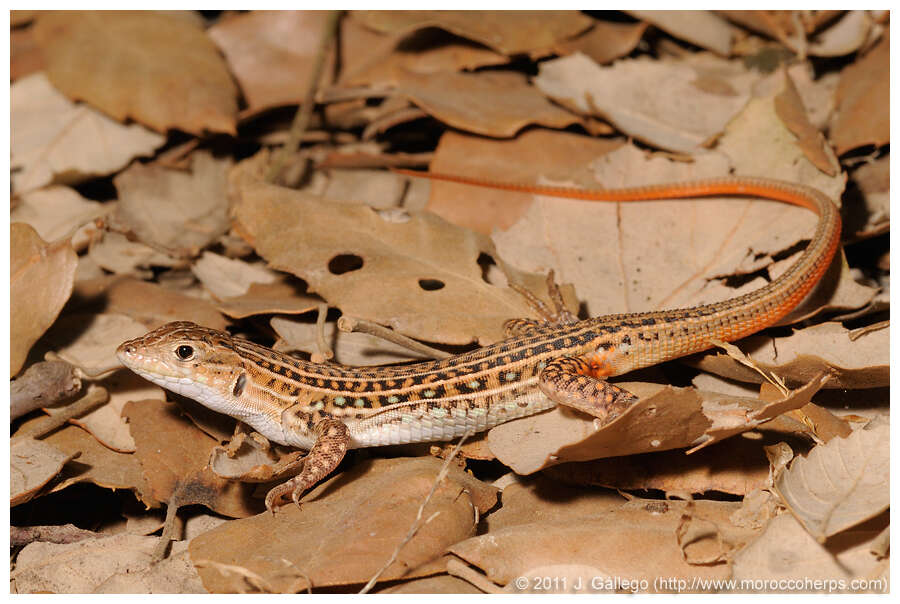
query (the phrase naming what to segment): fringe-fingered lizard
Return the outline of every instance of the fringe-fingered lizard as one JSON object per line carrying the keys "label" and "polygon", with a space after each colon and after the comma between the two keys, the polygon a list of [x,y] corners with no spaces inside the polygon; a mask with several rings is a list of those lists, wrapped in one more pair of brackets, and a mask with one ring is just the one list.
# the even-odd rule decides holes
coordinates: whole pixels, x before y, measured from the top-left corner
{"label": "fringe-fingered lizard", "polygon": [[564,309],[555,286],[550,287],[555,313],[538,304],[543,320],[514,319],[506,323],[507,340],[450,358],[397,366],[355,367],[309,362],[221,332],[186,322],[173,322],[118,347],[117,356],[129,368],[150,381],[246,423],[271,441],[309,450],[309,454],[297,463],[298,475],[268,492],[265,506],[271,511],[288,494],[297,505],[301,494],[336,468],[348,449],[382,445],[448,440],[562,404],[585,411],[607,424],[627,409],[637,397],[604,379],[711,348],[716,341],[734,341],[774,324],[799,304],[824,274],[839,244],[841,221],[835,205],[822,193],[809,187],[763,178],[730,178],[624,189],[588,190],[509,184],[436,174],[419,174],[427,177],[556,196],[605,201],[632,201],[729,195],[755,196],[802,206],[820,215],[816,230],[801,257],[780,276],[754,292],[716,303],[682,309],[602,316],[579,321]]}

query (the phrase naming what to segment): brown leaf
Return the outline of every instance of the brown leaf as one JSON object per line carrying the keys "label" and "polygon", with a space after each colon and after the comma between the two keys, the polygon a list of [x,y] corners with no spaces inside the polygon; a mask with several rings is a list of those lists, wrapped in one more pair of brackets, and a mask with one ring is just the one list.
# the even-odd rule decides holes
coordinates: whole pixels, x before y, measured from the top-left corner
{"label": "brown leaf", "polygon": [[[527,184],[538,184],[545,182],[573,181],[576,186],[596,186],[590,166],[595,159],[621,146],[623,141],[616,139],[600,139],[563,132],[534,128],[521,133],[512,140],[495,140],[449,131],[442,136],[430,167],[430,171]],[[433,180],[427,209],[455,224],[489,235],[495,228],[505,230],[515,223],[534,201],[534,195],[475,187]]]}
{"label": "brown leaf", "polygon": [[563,128],[581,122],[579,117],[552,103],[546,98],[519,73],[500,71],[486,71],[474,73],[450,73],[420,74],[405,72],[398,82],[396,92],[408,98],[427,113],[451,126],[462,130],[493,137],[511,137],[528,125],[534,124],[555,128]]}
{"label": "brown leaf", "polygon": [[435,73],[473,70],[479,67],[504,64],[509,61],[506,56],[438,29],[422,29],[407,37],[402,34],[385,34],[374,31],[364,26],[357,17],[358,13],[352,12],[342,19],[340,37],[342,66],[339,83],[345,86],[367,85],[372,87],[396,84],[404,71],[420,73]]}
{"label": "brown leaf", "polygon": [[147,330],[144,325],[125,315],[109,313],[99,314],[67,314],[56,323],[43,343],[52,350],[62,359],[81,369],[88,375],[97,375],[122,366],[115,354],[116,349],[123,341],[143,335]]}
{"label": "brown leaf", "polygon": [[681,39],[726,57],[731,54],[732,38],[732,28],[725,20],[709,11],[699,10],[628,10],[627,13],[636,18],[649,22],[677,38]]}
{"label": "brown leaf", "polygon": [[10,228],[10,374],[15,375],[21,369],[32,346],[54,322],[72,291],[78,259],[68,240],[48,244],[42,240],[31,226],[23,223],[13,223]]}
{"label": "brown leaf", "polygon": [[[851,340],[849,331],[839,323],[830,322],[794,330],[791,335],[774,337],[758,335],[741,341],[740,346],[760,368],[780,376],[790,383],[805,383],[818,373],[827,372],[830,377],[829,388],[872,388],[889,385],[889,334],[887,329],[880,329]],[[703,370],[741,381],[760,382],[760,375],[720,353],[710,351],[693,364]]]}
{"label": "brown leaf", "polygon": [[466,581],[449,575],[439,575],[434,577],[429,577],[403,582],[381,590],[374,590],[373,593],[386,594],[480,594],[484,593]]}
{"label": "brown leaf", "polygon": [[861,203],[850,204],[847,210],[847,214],[844,218],[844,232],[855,238],[868,238],[883,234],[889,230],[890,224],[890,156],[886,155],[874,161],[861,165],[851,174],[851,179],[860,193]]}
{"label": "brown leaf", "polygon": [[[530,573],[532,569],[577,563],[589,567],[579,589],[574,581],[568,586],[547,586],[552,589],[566,589],[592,593],[621,589],[655,593],[677,591],[677,579],[729,577],[728,564],[692,565],[684,560],[681,548],[675,538],[675,532],[686,513],[712,523],[720,533],[722,542],[730,551],[739,548],[753,532],[732,527],[728,515],[738,508],[737,503],[706,501],[691,502],[646,500],[637,499],[623,504],[603,501],[587,506],[591,493],[579,492],[578,497],[586,500],[573,505],[570,498],[553,499],[522,497],[512,505],[532,504],[531,522],[526,521],[528,513],[523,513],[522,523],[492,529],[487,533],[453,545],[449,551],[483,570],[489,580],[517,593],[525,590],[516,578]],[[658,581],[661,572],[672,579],[671,583]],[[504,493],[504,508],[508,504]],[[633,582],[623,586],[622,581]]]}
{"label": "brown leaf", "polygon": [[779,476],[775,483],[776,491],[792,513],[804,526],[809,533],[821,543],[827,538],[884,512],[890,505],[889,474],[889,422],[876,420],[865,427],[856,430],[846,438],[836,438],[825,444],[815,447],[807,457],[797,457],[788,469]]}
{"label": "brown leaf", "polygon": [[876,37],[880,28],[874,24],[874,20],[867,10],[850,10],[810,40],[808,52],[811,56],[835,57],[849,54],[858,50],[868,42]]}
{"label": "brown leaf", "polygon": [[431,27],[437,27],[481,43],[499,52],[509,55],[525,53],[535,56],[547,54],[556,42],[569,38],[589,28],[592,22],[590,18],[575,11],[486,11],[443,11],[410,10],[406,11],[356,11],[353,16],[368,27],[383,33],[408,33]]}
{"label": "brown leaf", "polygon": [[179,265],[182,261],[175,258],[142,243],[129,241],[126,236],[120,233],[107,231],[102,233],[102,239],[95,240],[89,248],[88,255],[97,265],[111,272],[121,275],[130,275],[149,279],[153,278],[153,272],[147,268],[152,266],[171,267]]}
{"label": "brown leaf", "polygon": [[193,152],[190,174],[153,165],[135,164],[114,178],[120,201],[116,217],[143,242],[153,247],[168,250],[172,256],[183,257],[199,255],[200,251],[227,231],[229,225],[227,214],[228,204],[225,193],[225,175],[231,164],[231,159],[218,160],[206,151]]}
{"label": "brown leaf", "polygon": [[[502,338],[502,325],[508,317],[527,316],[531,311],[517,292],[484,283],[478,256],[494,252],[484,237],[450,224],[429,213],[377,212],[366,206],[339,204],[299,192],[262,183],[246,182],[241,189],[240,199],[233,208],[239,230],[274,268],[290,272],[306,280],[310,288],[346,314],[391,326],[401,333],[426,340],[457,344],[492,341]],[[525,286],[541,293],[541,278],[535,275]]]}
{"label": "brown leaf", "polygon": [[[596,115],[608,121],[622,132],[655,146],[672,151],[693,152],[722,132],[727,123],[743,108],[750,94],[750,88],[759,76],[737,63],[702,55],[679,61],[661,62],[647,57],[622,60],[609,67],[601,67],[584,55],[574,55],[541,63],[539,75],[534,79],[534,85],[551,98],[585,115]],[[651,95],[645,94],[648,89],[656,91]]]}
{"label": "brown leaf", "polygon": [[870,145],[881,146],[890,142],[890,100],[889,87],[890,57],[890,41],[887,31],[879,44],[842,71],[836,95],[837,111],[831,124],[830,137],[838,155],[859,147]]}
{"label": "brown leaf", "polygon": [[554,49],[555,53],[564,56],[578,52],[586,55],[600,65],[609,63],[616,59],[630,54],[638,44],[649,24],[642,22],[631,24],[596,20],[593,27],[579,36],[558,42]]}
{"label": "brown leaf", "polygon": [[77,183],[96,176],[104,176],[120,169],[135,157],[150,154],[165,141],[163,137],[136,124],[122,125],[86,105],[71,102],[51,85],[42,71],[20,79],[11,86],[10,101],[11,139],[11,167],[17,170],[12,173],[13,187],[19,193],[39,188],[51,183]]}
{"label": "brown leaf", "polygon": [[14,29],[10,31],[10,80],[15,81],[30,74],[44,70],[43,56],[34,39],[33,28],[29,27],[20,29]]}
{"label": "brown leaf", "polygon": [[[231,70],[240,85],[248,106],[244,114],[254,114],[273,107],[300,103],[305,96],[327,15],[327,11],[269,11],[260,10],[230,16],[218,22],[208,30],[208,34],[223,52]],[[326,65],[322,71],[324,81],[333,70]]]}
{"label": "brown leaf", "polygon": [[17,593],[205,593],[196,572],[187,560],[187,544],[174,542],[170,556],[161,561],[155,561],[152,555],[160,537],[120,534],[83,540],[76,543],[58,544],[39,542],[31,543],[18,554],[15,575],[12,585]]}
{"label": "brown leaf", "polygon": [[107,302],[106,311],[113,313],[124,314],[141,323],[149,330],[154,329],[168,322],[179,320],[191,321],[210,328],[224,330],[228,323],[210,302],[197,297],[184,294],[157,284],[129,278],[125,278],[118,281],[109,288],[106,295]]}
{"label": "brown leaf", "polygon": [[57,475],[65,464],[75,457],[78,453],[64,453],[55,447],[45,442],[31,438],[18,438],[12,440],[10,444],[10,506],[16,506],[31,500],[39,490]]}
{"label": "brown leaf", "polygon": [[[228,523],[195,538],[190,545],[191,559],[199,568],[206,589],[215,593],[239,591],[244,587],[242,580],[223,576],[211,563],[238,565],[263,578],[271,591],[293,592],[330,586],[365,583],[389,558],[415,521],[417,511],[429,492],[442,464],[433,458],[400,459],[377,459],[355,464],[353,469],[324,482],[302,498],[302,510],[293,505],[283,506],[274,514],[267,513]],[[451,467],[448,476],[438,487],[424,511],[423,518],[433,517],[400,552],[399,557],[381,576],[382,581],[423,576],[413,569],[439,558],[448,546],[472,534],[475,508],[482,514],[496,502],[496,490]],[[298,548],[298,539],[315,546]]]}
{"label": "brown leaf", "polygon": [[48,78],[70,98],[84,100],[120,121],[131,118],[161,132],[174,128],[201,135],[204,130],[236,134],[237,90],[215,46],[202,29],[187,20],[165,14],[145,11],[80,11],[42,13],[35,26],[35,36],[45,55]]}
{"label": "brown leaf", "polygon": [[[142,476],[140,464],[133,454],[116,452],[102,445],[92,436],[82,428],[75,426],[66,426],[51,433],[40,441],[54,447],[73,459],[64,466],[59,480],[48,492],[58,492],[73,484],[89,482],[104,488],[132,490],[148,508],[160,505],[150,494],[147,485]],[[39,417],[24,422],[16,433],[27,433],[35,422],[40,422],[43,418]]]}
{"label": "brown leaf", "polygon": [[253,502],[248,498],[253,486],[219,478],[209,469],[208,464],[212,450],[217,443],[198,429],[187,419],[179,415],[175,405],[156,400],[126,403],[122,413],[128,420],[136,446],[136,455],[154,497],[171,505],[182,506],[192,504],[201,504],[223,515],[234,517],[246,517],[258,512],[262,505],[260,501]]}
{"label": "brown leaf", "polygon": [[92,221],[106,215],[114,209],[113,204],[104,204],[86,199],[71,188],[60,186],[51,186],[20,195],[20,202],[11,210],[10,222],[24,222],[30,224],[43,240],[52,241],[71,236],[73,249],[80,251],[86,247],[95,228]]}
{"label": "brown leaf", "polygon": [[788,128],[797,138],[797,144],[803,151],[806,158],[820,170],[830,176],[834,176],[839,172],[840,167],[833,153],[829,153],[828,144],[822,134],[810,122],[801,99],[793,82],[787,72],[783,71],[785,80],[784,89],[774,99],[775,112]]}

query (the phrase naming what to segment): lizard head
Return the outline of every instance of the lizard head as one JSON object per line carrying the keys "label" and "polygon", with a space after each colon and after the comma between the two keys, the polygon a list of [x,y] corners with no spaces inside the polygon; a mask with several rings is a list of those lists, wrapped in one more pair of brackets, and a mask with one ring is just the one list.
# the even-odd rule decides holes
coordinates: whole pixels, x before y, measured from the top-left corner
{"label": "lizard head", "polygon": [[234,350],[234,339],[227,333],[203,327],[190,322],[173,322],[162,326],[138,338],[126,341],[119,346],[116,352],[118,358],[125,366],[146,379],[160,386],[193,399],[213,409],[233,415],[234,406],[244,389],[247,380],[240,355]]}

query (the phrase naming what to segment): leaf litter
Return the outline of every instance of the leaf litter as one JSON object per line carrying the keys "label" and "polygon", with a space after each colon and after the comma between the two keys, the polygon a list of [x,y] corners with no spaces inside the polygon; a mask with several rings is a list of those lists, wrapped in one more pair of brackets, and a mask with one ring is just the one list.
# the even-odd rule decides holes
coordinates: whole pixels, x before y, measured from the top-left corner
{"label": "leaf litter", "polygon": [[[577,12],[350,11],[341,15],[336,43],[321,33],[325,14],[312,11],[228,13],[16,12],[12,17],[11,371],[14,376],[46,357],[68,359],[88,387],[70,403],[31,412],[11,425],[11,523],[33,542],[13,551],[11,592],[138,592],[360,591],[423,593],[516,592],[546,576],[558,578],[545,592],[616,591],[679,591],[679,579],[746,579],[755,591],[775,591],[766,580],[887,578],[889,233],[888,11],[662,11],[590,15]],[[512,283],[546,298],[545,275],[554,269],[568,307],[584,316],[660,309],[717,301],[753,290],[787,269],[807,241],[815,219],[806,211],[764,201],[710,199],[603,205],[405,177],[384,171],[385,167],[418,167],[493,180],[598,188],[741,174],[770,176],[814,186],[843,206],[845,247],[813,295],[780,326],[713,351],[623,377],[640,401],[608,426],[565,407],[501,425],[459,447],[439,443],[357,451],[295,506],[262,513],[262,495],[303,452],[269,443],[220,415],[120,370],[112,352],[121,341],[172,320],[190,320],[313,359],[332,349],[337,363],[360,365],[402,362],[501,340],[504,320],[533,314]],[[308,128],[288,162],[295,189],[263,179],[273,151],[287,139],[291,114],[304,99],[322,44],[326,57]],[[101,499],[113,493],[120,511],[99,525],[83,523],[66,497]],[[371,321],[432,346],[432,353],[412,351],[368,333],[340,330],[338,316],[354,330]],[[81,523],[86,535],[77,543],[51,543],[33,519],[50,511],[44,524]],[[206,522],[181,524],[195,510],[211,510]],[[93,411],[72,414],[93,395]],[[723,585],[694,590],[749,591]]]}

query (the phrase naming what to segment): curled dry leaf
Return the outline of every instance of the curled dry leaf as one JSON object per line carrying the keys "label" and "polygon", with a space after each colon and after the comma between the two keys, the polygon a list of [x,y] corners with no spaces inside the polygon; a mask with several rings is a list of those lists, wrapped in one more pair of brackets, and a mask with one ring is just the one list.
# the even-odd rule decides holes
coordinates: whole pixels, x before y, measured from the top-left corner
{"label": "curled dry leaf", "polygon": [[[597,186],[590,166],[593,161],[624,144],[620,139],[603,139],[539,128],[532,128],[509,140],[493,140],[448,130],[442,136],[430,167],[431,171],[527,184],[569,181],[578,186]],[[489,235],[495,229],[506,230],[520,218],[534,201],[534,195],[476,187],[441,181],[432,181],[427,209],[455,224]]]}
{"label": "curled dry leaf", "polygon": [[110,174],[122,168],[135,157],[150,154],[165,141],[163,137],[136,124],[125,126],[112,120],[88,106],[71,102],[54,88],[43,73],[37,73],[16,81],[10,89],[10,114],[11,132],[10,145],[13,189],[20,193],[33,190],[54,182],[65,183],[77,183],[92,177]]}
{"label": "curled dry leaf", "polygon": [[406,72],[396,86],[396,93],[403,95],[430,115],[454,128],[494,137],[511,137],[528,125],[540,125],[553,128],[563,128],[580,122],[580,117],[552,103],[527,81],[525,76],[516,72],[498,71],[484,71],[475,73],[455,73],[421,74]]}
{"label": "curled dry leaf", "polygon": [[[314,291],[348,315],[388,325],[408,336],[454,344],[494,341],[502,337],[502,324],[510,317],[528,316],[531,312],[521,295],[510,289],[490,285],[483,280],[478,255],[495,253],[487,238],[447,223],[430,213],[385,213],[363,206],[331,203],[313,196],[263,183],[243,182],[234,211],[239,231],[274,268],[292,273],[304,279]],[[538,285],[544,278],[518,273],[513,277],[535,292],[546,291]]]}
{"label": "curled dry leaf", "polygon": [[16,506],[31,500],[40,489],[56,476],[67,462],[76,457],[78,453],[65,453],[52,445],[42,441],[31,438],[18,438],[12,440],[10,444],[10,506]]}
{"label": "curled dry leaf", "polygon": [[14,376],[21,369],[32,346],[53,323],[72,292],[78,259],[68,240],[47,244],[30,225],[22,223],[11,223],[10,230],[10,372]]}
{"label": "curled dry leaf", "polygon": [[250,486],[217,477],[208,467],[211,451],[217,443],[198,429],[187,419],[179,415],[176,406],[159,400],[127,402],[123,410],[136,445],[135,455],[139,460],[149,487],[155,498],[178,507],[193,504],[202,504],[214,511],[230,517],[246,517],[258,512],[262,503],[249,500]]}
{"label": "curled dry leaf", "polygon": [[[752,357],[756,365],[793,383],[805,383],[818,373],[825,372],[830,376],[829,388],[873,388],[889,385],[889,333],[886,328],[867,333],[851,341],[850,332],[839,323],[830,322],[794,330],[790,336],[753,336],[741,341],[741,348]],[[759,374],[720,353],[711,352],[692,363],[698,368],[732,379],[757,383],[761,381]]]}
{"label": "curled dry leaf", "polygon": [[439,29],[423,29],[408,37],[401,34],[383,34],[365,27],[359,20],[355,11],[342,18],[340,40],[342,65],[339,83],[343,86],[384,86],[396,84],[404,70],[419,73],[447,73],[475,69],[479,67],[508,63],[508,58],[504,55]]}
{"label": "curled dry leaf", "polygon": [[835,176],[841,169],[834,154],[830,151],[823,135],[811,124],[804,107],[803,102],[790,76],[783,70],[785,80],[783,90],[774,99],[775,111],[784,123],[797,138],[797,144],[803,151],[806,158],[820,170],[830,176]]}
{"label": "curled dry leaf", "polygon": [[19,198],[19,203],[11,210],[10,221],[28,223],[35,229],[41,238],[47,241],[55,241],[64,237],[71,237],[71,244],[76,251],[81,251],[86,247],[90,239],[94,220],[107,214],[113,210],[113,205],[87,200],[72,189],[64,186],[51,186],[23,194]]}
{"label": "curled dry leaf", "polygon": [[[751,84],[759,77],[737,63],[709,57],[666,63],[646,58],[622,60],[609,67],[601,67],[584,55],[576,54],[571,56],[541,63],[539,75],[534,79],[535,86],[550,97],[586,115],[596,115],[610,122],[622,132],[658,147],[674,151],[693,152],[722,132],[729,120],[739,112],[749,98]],[[648,89],[656,91],[651,95],[645,94]]]}
{"label": "curled dry leaf", "polygon": [[[240,566],[263,578],[274,592],[294,592],[336,585],[363,584],[387,561],[414,523],[417,512],[431,489],[442,465],[439,460],[428,458],[406,459],[370,459],[323,483],[302,498],[302,510],[293,505],[282,506],[274,515],[267,513],[228,523],[195,538],[190,545],[191,558],[200,571],[205,587],[215,593],[240,591],[244,584],[240,578],[225,577],[209,562]],[[440,483],[424,511],[422,518],[431,518],[400,552],[399,557],[381,576],[382,581],[421,576],[441,570],[441,565],[427,564],[438,559],[447,547],[472,534],[475,508],[482,514],[496,503],[497,490],[476,480],[459,469],[451,467],[448,476]],[[298,534],[307,542],[316,547],[298,547]]]}
{"label": "curled dry leaf", "polygon": [[627,13],[636,18],[649,22],[677,38],[681,39],[726,57],[731,54],[732,36],[732,28],[725,20],[709,11],[697,10],[628,10]]}
{"label": "curled dry leaf", "polygon": [[593,27],[584,33],[572,38],[558,42],[554,49],[555,54],[563,56],[577,53],[581,53],[589,57],[599,64],[605,64],[631,53],[639,43],[649,24],[642,22],[632,24],[595,20]]}
{"label": "curled dry leaf", "polygon": [[882,513],[890,507],[890,474],[889,423],[881,420],[856,430],[846,438],[835,438],[826,444],[815,447],[806,458],[797,457],[788,469],[779,476],[775,483],[775,489],[790,511],[816,540],[822,543],[829,537]]}
{"label": "curled dry leaf", "polygon": [[70,98],[84,100],[120,121],[131,118],[161,132],[175,128],[198,135],[206,131],[236,134],[237,90],[217,49],[201,28],[188,20],[157,12],[143,11],[75,11],[42,13],[35,26],[35,36],[45,55],[48,78]]}
{"label": "curled dry leaf", "polygon": [[869,145],[881,146],[890,142],[890,95],[889,86],[890,60],[890,43],[889,36],[886,32],[879,44],[870,50],[861,58],[844,68],[836,94],[837,109],[828,134],[839,156],[855,148]]}
{"label": "curled dry leaf", "polygon": [[240,296],[246,293],[251,285],[255,283],[270,284],[278,280],[280,274],[266,266],[261,262],[252,263],[234,258],[230,258],[205,250],[202,255],[192,263],[191,270],[207,291],[218,299]]}
{"label": "curled dry leaf", "polygon": [[215,159],[208,151],[193,152],[190,173],[169,169],[156,165],[135,164],[113,179],[119,195],[117,219],[141,241],[157,249],[161,248],[178,257],[198,256],[200,251],[227,231],[229,224],[227,215],[228,205],[225,192],[225,175],[231,164],[231,159]]}
{"label": "curled dry leaf", "polygon": [[210,328],[224,330],[228,323],[210,302],[157,284],[129,278],[118,280],[109,288],[106,294],[107,305],[105,309],[107,312],[126,315],[144,325],[148,331],[169,322],[178,320],[191,321]]}
{"label": "curled dry leaf", "polygon": [[[221,49],[235,77],[239,82],[248,106],[244,113],[253,114],[273,107],[300,103],[306,93],[327,15],[327,11],[268,11],[261,10],[230,16],[218,22],[208,30],[208,35]],[[323,80],[332,72],[333,68],[326,65],[322,70]]]}
{"label": "curled dry leaf", "polygon": [[31,543],[18,554],[11,589],[18,593],[205,593],[196,572],[187,560],[187,544],[174,542],[169,558],[158,562],[153,560],[153,552],[159,540],[159,536],[143,536],[128,534],[120,534],[79,541],[71,544]]}
{"label": "curled dry leaf", "polygon": [[854,204],[847,208],[849,215],[844,218],[845,232],[856,238],[867,238],[883,234],[889,231],[890,223],[890,156],[886,155],[874,161],[861,165],[851,174],[851,180],[855,185],[860,194],[862,203]]}
{"label": "curled dry leaf", "polygon": [[858,50],[872,38],[874,22],[868,11],[860,10],[852,10],[847,12],[833,24],[815,35],[810,41],[808,52],[811,56],[835,57],[849,54]]}
{"label": "curled dry leaf", "polygon": [[315,309],[323,301],[317,296],[307,294],[305,284],[283,273],[275,283],[252,283],[245,294],[239,296],[223,299],[217,306],[222,313],[237,319],[255,315],[276,313],[287,314],[302,314]]}
{"label": "curled dry leaf", "polygon": [[578,34],[591,27],[592,19],[576,11],[442,11],[412,10],[408,11],[355,11],[352,17],[368,27],[384,33],[407,34],[430,27],[437,27],[483,44],[501,53],[509,55],[526,53],[532,56],[546,55],[556,43]]}
{"label": "curled dry leaf", "polygon": [[141,243],[129,241],[124,234],[113,232],[104,232],[101,239],[90,246],[88,252],[90,258],[99,266],[111,272],[122,275],[132,275],[148,279],[152,278],[153,272],[147,268],[152,266],[165,267],[173,267],[179,265],[181,261]]}
{"label": "curled dry leaf", "polygon": [[[619,382],[620,386],[636,394],[640,399],[616,420],[604,426],[597,420],[560,406],[548,412],[499,425],[488,432],[488,444],[498,459],[519,474],[529,474],[544,468],[571,461],[583,461],[688,447],[703,442],[710,443],[755,428],[763,421],[754,415],[767,404],[757,398],[733,396],[640,382]],[[777,402],[781,411],[802,407],[821,385],[817,383],[792,392]]]}

